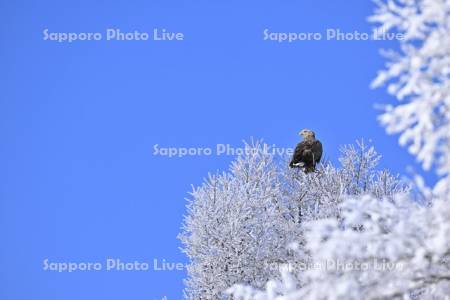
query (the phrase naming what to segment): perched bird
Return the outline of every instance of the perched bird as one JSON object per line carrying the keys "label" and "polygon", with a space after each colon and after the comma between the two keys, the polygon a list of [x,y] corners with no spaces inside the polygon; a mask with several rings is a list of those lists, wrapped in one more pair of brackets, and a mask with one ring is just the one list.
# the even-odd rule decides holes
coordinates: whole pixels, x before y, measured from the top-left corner
{"label": "perched bird", "polygon": [[304,129],[298,134],[304,138],[296,147],[291,161],[289,165],[291,168],[298,167],[302,168],[305,173],[315,172],[316,163],[317,165],[320,161],[322,156],[323,151],[322,144],[319,140],[316,140],[314,132],[308,129]]}

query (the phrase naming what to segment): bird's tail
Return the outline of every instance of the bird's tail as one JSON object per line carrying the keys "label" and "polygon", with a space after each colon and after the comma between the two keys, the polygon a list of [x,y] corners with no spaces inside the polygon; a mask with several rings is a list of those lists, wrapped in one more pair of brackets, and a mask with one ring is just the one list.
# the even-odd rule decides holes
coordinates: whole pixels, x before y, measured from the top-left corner
{"label": "bird's tail", "polygon": [[315,172],[315,166],[309,166],[307,167],[306,168],[305,166],[304,171],[306,174],[309,173]]}

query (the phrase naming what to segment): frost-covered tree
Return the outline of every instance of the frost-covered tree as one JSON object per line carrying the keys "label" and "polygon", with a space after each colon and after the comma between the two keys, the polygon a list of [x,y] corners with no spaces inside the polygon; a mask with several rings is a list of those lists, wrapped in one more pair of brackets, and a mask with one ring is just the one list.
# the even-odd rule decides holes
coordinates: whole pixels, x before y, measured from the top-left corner
{"label": "frost-covered tree", "polygon": [[[279,300],[298,299],[449,299],[450,289],[450,79],[450,0],[378,0],[376,13],[369,20],[378,24],[377,33],[392,31],[404,33],[405,39],[400,42],[399,52],[386,51],[388,62],[385,70],[380,72],[372,84],[374,88],[387,83],[389,92],[399,100],[398,105],[387,105],[379,119],[390,134],[400,134],[400,144],[409,146],[409,150],[422,164],[425,171],[435,166],[440,179],[431,193],[422,181],[418,181],[418,188],[425,192],[425,205],[419,204],[414,196],[402,192],[375,196],[373,192],[357,196],[344,196],[339,205],[338,215],[312,220],[302,224],[304,229],[301,243],[297,244],[296,251],[309,254],[311,261],[317,263],[301,271],[285,268],[281,278],[269,281],[264,290],[239,284],[228,290],[237,299]],[[368,178],[363,174],[359,176],[349,176],[354,180]],[[356,184],[356,191],[361,190],[361,184]],[[386,183],[397,184],[389,179]]]}
{"label": "frost-covered tree", "polygon": [[[246,151],[233,163],[229,172],[208,177],[203,185],[193,190],[180,238],[184,244],[184,250],[191,261],[186,282],[186,298],[191,299],[222,299],[226,289],[238,283],[249,285],[258,288],[263,288],[269,279],[281,279],[280,268],[284,265],[296,266],[311,259],[311,252],[304,247],[300,252],[287,247],[295,242],[304,245],[304,224],[309,221],[330,218],[341,219],[340,205],[347,196],[369,194],[378,199],[385,197],[392,198],[394,194],[405,192],[406,188],[397,179],[386,171],[380,172],[376,170],[379,156],[372,147],[367,147],[361,142],[354,146],[346,146],[341,149],[341,167],[337,168],[328,163],[321,166],[316,173],[306,174],[296,169],[288,168],[287,158],[277,160],[266,145],[258,143],[245,146]],[[295,277],[300,283],[301,277]]]}
{"label": "frost-covered tree", "polygon": [[369,195],[359,197],[351,197],[342,202],[342,219],[330,218],[312,221],[305,225],[306,249],[312,254],[313,266],[295,274],[301,281],[297,280],[289,270],[285,270],[282,279],[269,281],[264,290],[259,290],[249,286],[237,285],[228,290],[237,299],[269,300],[326,299],[448,299],[450,291],[450,207],[447,198],[436,199],[431,207],[421,206],[401,194],[390,199],[381,200]]}
{"label": "frost-covered tree", "polygon": [[378,87],[387,82],[389,93],[395,96],[399,101],[398,105],[388,105],[380,118],[381,123],[385,126],[388,133],[393,134],[400,133],[400,145],[409,145],[408,149],[422,164],[425,170],[429,170],[434,164],[441,179],[435,188],[435,192],[445,194],[450,192],[450,38],[450,0],[378,0],[376,12],[369,20],[379,25],[375,32],[397,31],[404,34],[405,38],[400,41],[400,50],[396,52],[392,51],[385,52],[388,59],[387,68],[379,73],[371,86]]}
{"label": "frost-covered tree", "polygon": [[280,222],[283,218],[281,183],[278,169],[266,145],[256,143],[252,145],[245,145],[245,151],[232,165],[229,173],[210,175],[203,185],[194,189],[188,207],[188,213],[184,220],[183,231],[180,237],[185,246],[184,251],[191,261],[188,271],[189,276],[186,282],[186,298],[191,299],[221,299],[225,289],[236,283],[246,283],[261,287],[273,275],[266,263],[274,261],[286,262],[290,255],[285,246],[289,242],[299,239],[294,230],[287,232],[288,228]]}
{"label": "frost-covered tree", "polygon": [[309,176],[294,169],[287,168],[281,171],[283,186],[283,190],[288,208],[291,213],[297,209],[300,217],[298,222],[335,216],[338,216],[339,211],[338,206],[346,196],[355,195],[371,194],[380,199],[385,196],[391,197],[393,195],[400,192],[406,192],[407,188],[397,177],[392,175],[386,170],[378,172],[377,167],[381,157],[375,150],[373,146],[369,147],[362,141],[358,141],[355,145],[345,145],[340,149],[341,155],[339,159],[341,165],[340,169],[329,163],[323,164],[313,176]]}

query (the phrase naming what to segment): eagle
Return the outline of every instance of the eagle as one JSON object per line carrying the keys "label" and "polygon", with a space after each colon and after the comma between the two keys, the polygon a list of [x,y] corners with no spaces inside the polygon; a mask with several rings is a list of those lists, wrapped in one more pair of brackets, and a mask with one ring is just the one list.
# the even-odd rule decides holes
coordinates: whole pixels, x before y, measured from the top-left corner
{"label": "eagle", "polygon": [[302,168],[305,173],[314,172],[317,164],[320,162],[322,156],[323,150],[321,141],[315,139],[315,134],[312,130],[304,129],[300,131],[299,135],[303,137],[303,141],[297,144],[291,161],[289,165],[292,168]]}

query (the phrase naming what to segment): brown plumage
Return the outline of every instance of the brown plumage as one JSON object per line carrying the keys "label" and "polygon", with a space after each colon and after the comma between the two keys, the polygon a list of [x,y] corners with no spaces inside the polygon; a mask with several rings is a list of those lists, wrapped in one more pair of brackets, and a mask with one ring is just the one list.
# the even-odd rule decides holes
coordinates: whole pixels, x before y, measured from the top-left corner
{"label": "brown plumage", "polygon": [[289,165],[292,168],[301,168],[306,173],[315,172],[316,166],[320,161],[322,156],[323,150],[321,141],[315,139],[315,134],[312,130],[304,129],[299,133],[304,139],[296,147],[291,161]]}

